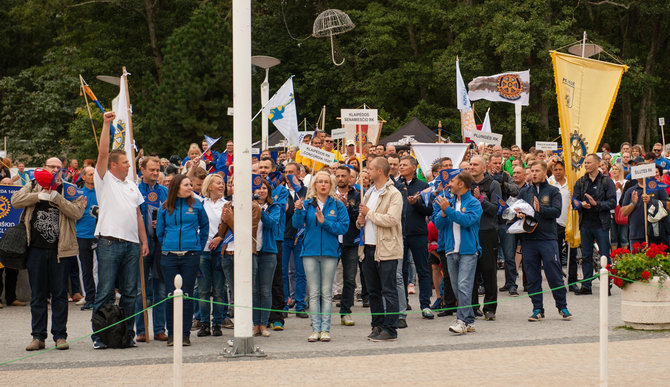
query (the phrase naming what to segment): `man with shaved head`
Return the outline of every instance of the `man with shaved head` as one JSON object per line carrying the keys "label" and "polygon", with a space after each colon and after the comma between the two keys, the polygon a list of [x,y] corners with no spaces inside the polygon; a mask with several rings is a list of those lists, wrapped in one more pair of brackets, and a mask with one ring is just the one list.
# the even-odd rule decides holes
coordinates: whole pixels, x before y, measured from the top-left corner
{"label": "man with shaved head", "polygon": [[[63,163],[56,156],[48,159],[41,170],[36,171],[36,179],[29,182],[13,195],[11,201],[14,208],[23,208],[22,221],[26,228],[28,252],[26,262],[31,290],[31,307],[32,340],[25,350],[30,351],[44,349],[47,335],[48,300],[50,299],[52,315],[51,332],[57,349],[64,350],[68,349],[67,336],[68,300],[66,287],[69,269],[78,253],[75,222],[82,216],[86,203],[85,198],[80,197],[68,202],[63,195],[62,174]],[[41,183],[37,183],[38,176]]]}

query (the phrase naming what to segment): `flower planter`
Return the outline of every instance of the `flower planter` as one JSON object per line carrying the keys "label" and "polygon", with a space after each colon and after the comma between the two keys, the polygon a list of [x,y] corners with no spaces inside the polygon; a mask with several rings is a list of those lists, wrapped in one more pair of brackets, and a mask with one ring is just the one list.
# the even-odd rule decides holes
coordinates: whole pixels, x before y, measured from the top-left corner
{"label": "flower planter", "polygon": [[622,290],[622,301],[621,310],[622,318],[626,326],[634,329],[647,330],[655,330],[670,329],[670,283],[666,280],[663,285],[662,289],[658,277],[653,277],[648,284],[634,283],[628,283]]}

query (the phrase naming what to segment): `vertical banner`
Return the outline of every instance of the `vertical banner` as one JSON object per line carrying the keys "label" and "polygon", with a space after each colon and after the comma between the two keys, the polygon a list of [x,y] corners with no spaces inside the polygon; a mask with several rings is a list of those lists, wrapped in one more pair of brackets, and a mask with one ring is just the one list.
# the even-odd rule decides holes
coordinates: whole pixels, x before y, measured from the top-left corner
{"label": "vertical banner", "polygon": [[[383,122],[378,120],[378,109],[341,109],[341,122],[343,127],[346,131],[346,139],[354,140],[356,144],[356,152],[360,154],[359,143],[363,144],[369,140],[372,144],[376,145],[382,129]],[[357,138],[360,132],[361,139]]]}
{"label": "vertical banner", "polygon": [[13,194],[23,187],[19,186],[7,185],[0,185],[0,237],[2,237],[6,229],[15,226],[19,221],[23,209],[14,208],[11,204],[11,198]]}
{"label": "vertical banner", "polygon": [[[627,66],[600,61],[552,51],[551,54],[554,71],[564,159],[566,163],[566,175],[571,193],[576,181],[584,174],[583,161],[588,154],[596,152],[606,126],[615,101],[623,72],[627,71]],[[572,247],[576,247],[580,242],[578,214],[574,209],[568,212],[568,218],[566,226],[566,238]]]}

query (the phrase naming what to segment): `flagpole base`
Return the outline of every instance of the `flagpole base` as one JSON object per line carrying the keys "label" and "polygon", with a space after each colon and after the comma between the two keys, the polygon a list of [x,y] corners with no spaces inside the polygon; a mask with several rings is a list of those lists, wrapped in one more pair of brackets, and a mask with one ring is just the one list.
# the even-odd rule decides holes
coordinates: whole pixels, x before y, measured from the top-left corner
{"label": "flagpole base", "polygon": [[254,345],[254,341],[253,337],[234,337],[232,348],[227,348],[223,350],[222,356],[226,358],[251,357],[265,357],[267,356],[264,352],[260,347]]}

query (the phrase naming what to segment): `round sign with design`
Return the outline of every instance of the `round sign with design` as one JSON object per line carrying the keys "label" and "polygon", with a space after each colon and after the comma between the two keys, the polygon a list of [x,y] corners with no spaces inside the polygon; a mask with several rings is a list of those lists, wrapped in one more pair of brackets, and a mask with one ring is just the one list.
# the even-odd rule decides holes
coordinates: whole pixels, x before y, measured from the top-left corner
{"label": "round sign with design", "polygon": [[148,201],[151,202],[156,202],[158,200],[158,196],[157,193],[152,191],[153,192],[149,192],[149,194],[147,196]]}
{"label": "round sign with design", "polygon": [[75,186],[70,185],[70,186],[67,187],[67,194],[71,196],[72,196],[76,195],[77,191]]}
{"label": "round sign with design", "polygon": [[11,205],[9,200],[5,197],[4,196],[0,196],[0,219],[6,217],[4,216],[8,215],[11,209]]}
{"label": "round sign with design", "polygon": [[578,170],[581,166],[587,154],[587,144],[579,133],[575,130],[570,137],[571,155],[571,164],[573,169]]}
{"label": "round sign with design", "polygon": [[498,77],[497,84],[497,90],[501,97],[507,100],[514,101],[520,99],[523,91],[522,81],[519,75],[513,73],[509,73]]}

